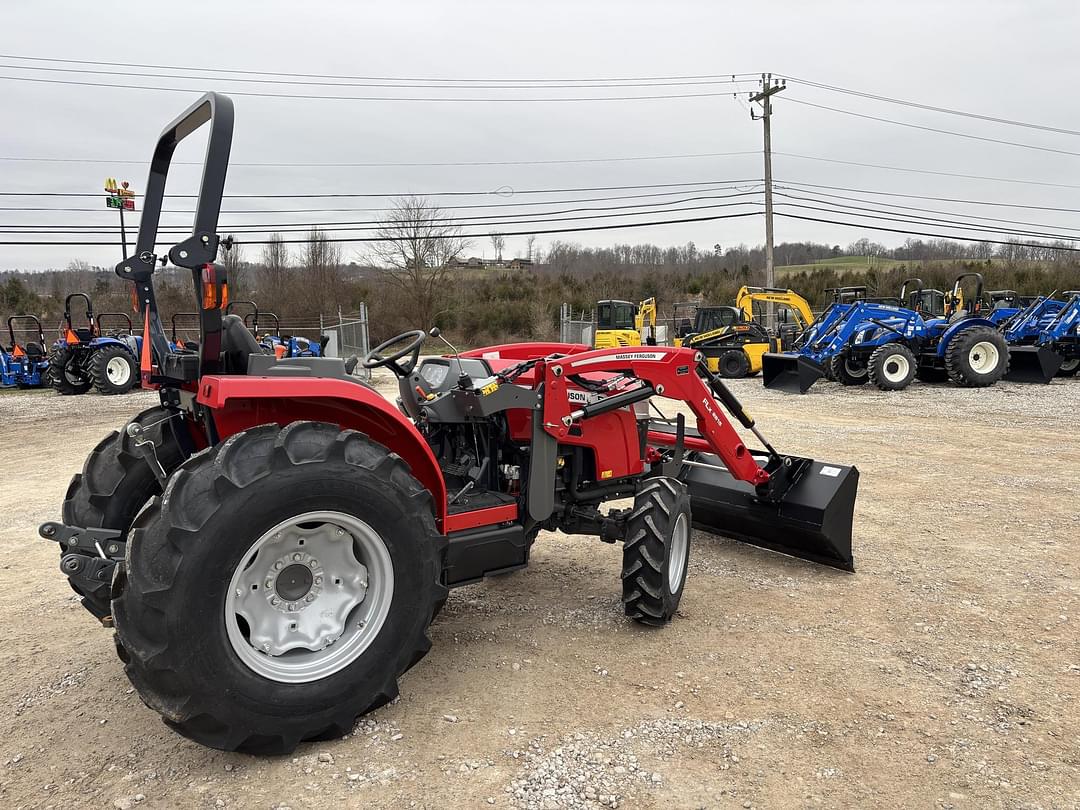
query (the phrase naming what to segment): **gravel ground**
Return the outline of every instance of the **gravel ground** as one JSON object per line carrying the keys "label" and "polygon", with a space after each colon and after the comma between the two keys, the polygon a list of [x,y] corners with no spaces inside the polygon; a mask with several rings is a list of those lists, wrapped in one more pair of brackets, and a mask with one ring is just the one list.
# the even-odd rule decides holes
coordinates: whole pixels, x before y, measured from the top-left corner
{"label": "gravel ground", "polygon": [[408,807],[946,807],[1080,808],[1080,643],[1077,639],[1080,448],[1076,427],[1080,380],[1040,387],[1005,384],[980,392],[917,384],[897,395],[820,383],[805,397],[769,392],[749,379],[734,387],[780,450],[859,466],[862,474],[855,529],[856,574],[850,576],[696,532],[682,614],[659,632],[625,622],[618,597],[619,551],[589,538],[543,535],[528,570],[454,591],[432,631],[434,649],[402,682],[402,698],[365,719],[343,740],[307,745],[289,758],[255,758],[203,749],[173,734],[137,699],[123,675],[109,636],[79,606],[56,568],[56,548],[36,538],[36,524],[56,517],[69,479],[102,434],[154,401],[153,395],[57,397],[45,392],[0,393],[0,551],[0,599],[11,643],[0,667],[0,799],[5,807],[157,807],[300,808],[333,806]]}

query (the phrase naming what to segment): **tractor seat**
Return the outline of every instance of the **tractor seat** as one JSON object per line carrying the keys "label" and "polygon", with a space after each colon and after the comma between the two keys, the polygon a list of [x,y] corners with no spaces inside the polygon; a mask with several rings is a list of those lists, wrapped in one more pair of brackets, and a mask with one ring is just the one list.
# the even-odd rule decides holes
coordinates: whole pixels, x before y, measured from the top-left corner
{"label": "tractor seat", "polygon": [[80,342],[89,342],[94,339],[94,335],[89,328],[76,328],[72,330]]}
{"label": "tractor seat", "polygon": [[42,348],[39,344],[32,342],[27,342],[25,349],[25,353],[28,359],[32,362],[38,362],[44,358],[45,354]]}
{"label": "tractor seat", "polygon": [[222,332],[221,340],[223,369],[226,374],[233,374],[242,375],[247,373],[250,356],[266,353],[243,323],[242,319],[236,315],[226,315],[221,318]]}
{"label": "tractor seat", "polygon": [[961,309],[949,316],[949,323],[955,323],[964,319],[968,318],[970,314],[967,309]]}

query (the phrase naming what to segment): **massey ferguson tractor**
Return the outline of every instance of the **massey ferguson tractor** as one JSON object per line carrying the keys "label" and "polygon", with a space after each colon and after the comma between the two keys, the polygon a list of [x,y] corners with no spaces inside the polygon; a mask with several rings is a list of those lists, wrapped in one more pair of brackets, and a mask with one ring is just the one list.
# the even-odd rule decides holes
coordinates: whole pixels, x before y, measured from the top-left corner
{"label": "massey ferguson tractor", "polygon": [[[164,129],[153,155],[135,254],[115,271],[134,285],[142,320],[141,385],[159,392],[161,402],[101,441],[69,486],[60,522],[44,523],[39,534],[61,546],[60,566],[88,610],[115,632],[118,653],[141,699],[179,733],[210,747],[259,753],[289,752],[302,741],[348,734],[357,718],[395,698],[398,678],[429,651],[428,628],[452,588],[524,567],[541,530],[593,536],[622,548],[622,602],[630,621],[661,627],[675,616],[687,578],[692,527],[841,569],[853,570],[850,533],[859,472],[852,467],[781,454],[765,440],[750,416],[694,350],[659,346],[603,349],[555,343],[501,345],[417,361],[429,332],[420,329],[389,339],[361,360],[366,368],[387,368],[398,379],[398,407],[353,375],[358,358],[278,358],[263,351],[238,316],[226,315],[228,285],[216,230],[231,145],[234,106],[227,97],[210,92]],[[167,174],[177,143],[207,124],[210,132],[193,232],[162,256],[155,253]],[[153,281],[156,268],[168,263],[191,270],[200,325],[198,345],[169,343],[159,316]],[[654,397],[681,402],[694,418],[650,418]],[[761,442],[761,450],[748,447],[725,412]]]}

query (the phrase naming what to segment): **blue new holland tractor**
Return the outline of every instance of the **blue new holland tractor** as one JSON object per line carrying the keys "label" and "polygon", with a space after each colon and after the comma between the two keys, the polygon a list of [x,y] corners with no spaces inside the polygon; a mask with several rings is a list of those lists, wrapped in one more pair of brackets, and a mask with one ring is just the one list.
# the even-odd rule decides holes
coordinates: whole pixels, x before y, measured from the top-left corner
{"label": "blue new holland tractor", "polygon": [[1080,291],[1065,291],[1063,301],[1050,296],[1040,297],[1002,323],[1002,330],[1013,354],[1020,349],[1034,353],[1040,364],[1036,367],[1026,368],[1014,366],[1008,374],[1008,380],[1046,382],[1053,376],[1068,377],[1075,376],[1080,368]]}
{"label": "blue new holland tractor", "polygon": [[[34,388],[42,386],[47,379],[48,361],[44,351],[45,339],[40,320],[32,315],[10,316],[7,321],[9,332],[10,342],[7,348],[0,344],[0,387]],[[30,321],[33,325],[32,329],[23,329],[37,337],[37,342],[30,340],[21,343],[16,339],[15,326],[16,321]]]}
{"label": "blue new holland tractor", "polygon": [[[60,337],[53,345],[49,354],[49,376],[54,389],[62,395],[84,394],[94,387],[101,393],[107,395],[127,393],[139,382],[138,359],[140,355],[142,338],[133,334],[130,317],[122,313],[105,313],[95,317],[91,298],[84,293],[73,293],[66,297]],[[72,322],[71,301],[79,297],[85,302],[87,327],[75,327]],[[126,320],[126,331],[119,329],[102,335],[101,318],[119,317]]]}
{"label": "blue new holland tractor", "polygon": [[[1010,362],[1010,348],[994,320],[983,315],[983,280],[979,273],[964,273],[955,280],[952,291],[943,295],[943,314],[924,312],[925,303],[934,301],[934,291],[923,290],[921,279],[906,280],[899,298],[915,308],[857,300],[848,305],[832,305],[800,339],[792,352],[766,354],[763,359],[763,380],[766,387],[804,393],[826,372],[844,385],[859,385],[870,382],[882,390],[902,390],[917,376],[924,381],[950,380],[963,387],[986,387],[1004,377]],[[965,300],[962,285],[966,279],[974,279],[975,295]]]}

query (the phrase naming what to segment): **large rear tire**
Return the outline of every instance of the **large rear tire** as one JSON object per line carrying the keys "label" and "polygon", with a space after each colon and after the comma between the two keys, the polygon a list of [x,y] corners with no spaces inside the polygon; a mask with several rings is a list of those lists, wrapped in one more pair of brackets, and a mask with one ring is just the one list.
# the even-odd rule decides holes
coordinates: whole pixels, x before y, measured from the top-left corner
{"label": "large rear tire", "polygon": [[1003,335],[995,329],[983,326],[973,326],[954,336],[945,351],[945,365],[950,379],[956,384],[963,387],[986,387],[994,384],[1008,373],[1009,363],[1008,345]]}
{"label": "large rear tire", "polygon": [[870,382],[883,391],[902,390],[908,386],[915,377],[917,364],[914,354],[905,346],[897,342],[890,342],[878,347],[871,355],[867,367]]}
{"label": "large rear tire", "polygon": [[49,379],[54,389],[61,395],[81,395],[89,391],[93,384],[93,380],[81,366],[79,362],[78,353],[71,345],[61,344],[51,350],[49,356]]}
{"label": "large rear tire", "polygon": [[357,717],[387,703],[398,694],[397,678],[428,652],[427,627],[447,592],[442,580],[446,541],[435,527],[431,494],[413,478],[401,458],[361,434],[324,423],[296,422],[282,429],[272,424],[235,434],[220,445],[191,458],[171,477],[165,494],[139,515],[128,550],[125,577],[113,602],[120,652],[126,672],[146,704],[182,735],[213,748],[264,754],[289,753],[303,740],[331,738],[349,733]]}
{"label": "large rear tire", "polygon": [[866,384],[869,378],[867,366],[851,358],[848,354],[845,352],[834,356],[828,360],[831,377],[845,386],[856,386]]}
{"label": "large rear tire", "polygon": [[[134,445],[134,439],[125,430],[113,432],[103,438],[86,459],[81,472],[75,475],[69,485],[62,509],[63,523],[86,528],[106,528],[122,531],[124,540],[138,512],[155,496],[161,494],[161,488],[152,470]],[[160,406],[143,411],[130,421],[143,427],[142,438],[154,442],[158,460],[168,475],[183,462],[183,453],[172,429],[170,417],[176,418],[176,413]],[[110,597],[111,583],[103,583],[91,591],[82,590],[72,582],[73,589],[82,596],[82,605],[99,620],[111,614]]]}
{"label": "large rear tire", "polygon": [[628,523],[623,549],[622,585],[625,614],[641,624],[661,626],[669,622],[677,610],[687,577],[691,534],[691,515],[690,498],[683,483],[672,477],[650,478],[638,493]]}
{"label": "large rear tire", "polygon": [[113,344],[95,350],[90,363],[94,387],[103,395],[124,394],[131,390],[139,380],[139,370],[134,356],[125,347]]}

